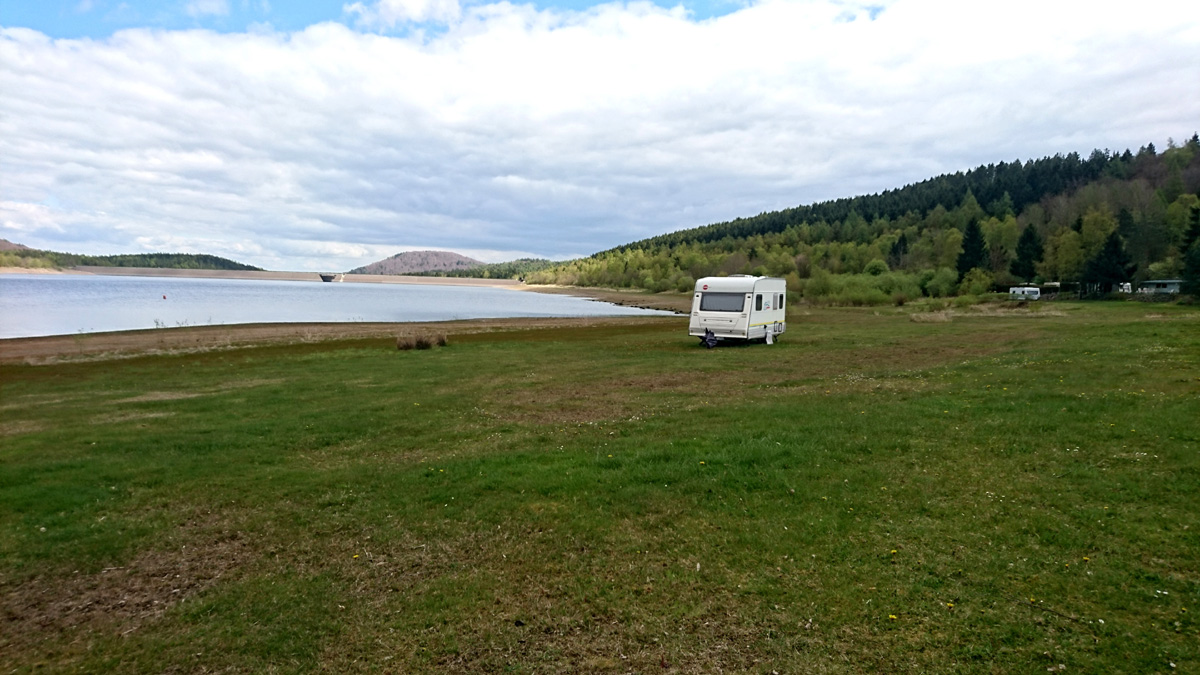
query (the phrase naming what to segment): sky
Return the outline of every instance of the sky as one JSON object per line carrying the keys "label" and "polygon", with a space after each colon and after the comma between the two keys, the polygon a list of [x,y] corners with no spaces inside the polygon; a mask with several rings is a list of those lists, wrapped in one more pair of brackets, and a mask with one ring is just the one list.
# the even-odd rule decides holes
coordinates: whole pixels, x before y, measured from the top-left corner
{"label": "sky", "polygon": [[0,4],[0,238],[43,249],[99,255],[150,252],[210,253],[272,270],[343,271],[408,250],[449,250],[494,263],[521,257],[575,258],[654,235],[814,202],[877,192],[988,163],[1183,141],[1200,129],[1200,13],[1183,0],[1102,3],[1065,0],[716,0],[640,2],[436,0],[3,0]]}

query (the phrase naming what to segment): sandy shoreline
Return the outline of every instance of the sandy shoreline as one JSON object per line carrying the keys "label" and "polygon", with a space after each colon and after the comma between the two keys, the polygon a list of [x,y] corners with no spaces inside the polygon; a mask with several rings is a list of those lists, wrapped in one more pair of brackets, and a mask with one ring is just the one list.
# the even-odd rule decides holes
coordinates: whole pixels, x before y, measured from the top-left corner
{"label": "sandy shoreline", "polygon": [[[38,337],[0,339],[0,364],[43,364],[69,360],[97,360],[123,358],[145,354],[190,352],[300,342],[442,334],[446,335],[559,327],[584,327],[659,321],[679,321],[674,317],[575,317],[571,318],[517,318],[405,323],[273,323],[178,327]],[[691,294],[669,293],[653,294],[640,291],[611,289],[552,286],[529,286],[514,280],[500,280],[372,275],[352,275],[358,283],[432,284],[502,288],[590,298],[618,305],[686,313],[690,307]],[[318,273],[258,272],[124,268],[77,268],[69,270],[32,270],[0,267],[0,273],[43,274],[94,274],[98,273],[139,276],[167,276],[200,278],[297,280],[321,283]]]}
{"label": "sandy shoreline", "polygon": [[0,267],[0,275],[13,274],[48,275],[49,274],[79,274],[76,272],[55,268],[31,268],[9,267]]}
{"label": "sandy shoreline", "polygon": [[358,339],[393,338],[416,336],[456,335],[569,327],[597,327],[669,321],[680,322],[682,317],[591,317],[483,319],[419,323],[319,323],[245,324],[152,329],[41,337],[0,339],[0,365],[21,364],[38,365],[69,361],[90,361],[128,358],[143,355],[200,352],[272,345]]}

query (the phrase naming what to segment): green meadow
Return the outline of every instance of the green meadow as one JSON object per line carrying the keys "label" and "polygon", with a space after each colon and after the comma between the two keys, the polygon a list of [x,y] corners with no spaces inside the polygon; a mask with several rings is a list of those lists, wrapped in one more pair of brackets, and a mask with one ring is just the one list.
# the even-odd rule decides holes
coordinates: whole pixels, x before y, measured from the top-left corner
{"label": "green meadow", "polygon": [[398,352],[394,340],[338,341],[0,369],[0,670],[7,672],[134,672],[875,673],[1196,672],[1200,670],[1200,315],[1195,307],[1127,302],[954,309],[795,309],[779,344],[701,349],[681,318],[635,320],[614,329],[558,328],[454,335],[446,347]]}

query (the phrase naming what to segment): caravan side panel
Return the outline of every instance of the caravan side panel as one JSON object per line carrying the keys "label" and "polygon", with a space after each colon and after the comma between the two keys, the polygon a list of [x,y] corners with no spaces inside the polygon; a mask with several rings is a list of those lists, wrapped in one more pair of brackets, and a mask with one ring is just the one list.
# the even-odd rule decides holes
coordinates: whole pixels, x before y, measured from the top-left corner
{"label": "caravan side panel", "polygon": [[783,279],[763,277],[757,280],[752,298],[747,334],[749,339],[760,339],[777,336],[786,330],[785,304],[786,300],[786,283]]}

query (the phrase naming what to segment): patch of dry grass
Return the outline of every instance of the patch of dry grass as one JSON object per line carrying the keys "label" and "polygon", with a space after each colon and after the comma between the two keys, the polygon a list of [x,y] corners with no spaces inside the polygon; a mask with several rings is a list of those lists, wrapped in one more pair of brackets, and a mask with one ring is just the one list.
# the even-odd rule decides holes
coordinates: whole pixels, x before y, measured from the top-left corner
{"label": "patch of dry grass", "polygon": [[66,576],[55,574],[38,575],[15,584],[10,581],[0,583],[0,613],[4,627],[0,650],[11,655],[57,649],[48,645],[68,643],[67,652],[83,650],[98,637],[116,637],[128,635],[160,619],[175,606],[194,598],[226,579],[255,555],[250,540],[240,532],[224,530],[217,524],[199,520],[185,523],[165,539],[174,547],[144,550],[124,564],[89,573],[75,572]]}

